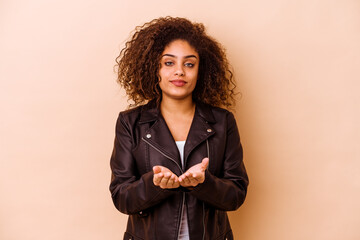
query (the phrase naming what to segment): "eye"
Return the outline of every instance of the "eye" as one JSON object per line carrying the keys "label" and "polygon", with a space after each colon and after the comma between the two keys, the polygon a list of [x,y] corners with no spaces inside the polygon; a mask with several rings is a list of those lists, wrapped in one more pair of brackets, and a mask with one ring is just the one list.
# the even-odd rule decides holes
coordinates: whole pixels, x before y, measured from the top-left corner
{"label": "eye", "polygon": [[172,66],[174,63],[170,61],[168,61],[163,64],[166,66]]}
{"label": "eye", "polygon": [[192,63],[185,63],[186,68],[187,67],[191,67],[190,68],[194,67],[194,64]]}

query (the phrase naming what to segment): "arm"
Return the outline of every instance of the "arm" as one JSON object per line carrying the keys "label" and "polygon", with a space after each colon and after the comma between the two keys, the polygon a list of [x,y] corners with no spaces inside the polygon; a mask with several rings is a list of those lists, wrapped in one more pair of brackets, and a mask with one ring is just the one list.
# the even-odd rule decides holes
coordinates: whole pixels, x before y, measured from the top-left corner
{"label": "arm", "polygon": [[235,210],[241,206],[245,199],[248,183],[248,178],[243,161],[243,153],[237,126],[233,114],[230,112],[227,116],[227,133],[226,144],[223,162],[223,174],[221,178],[215,176],[207,170],[204,170],[204,181],[196,186],[190,193],[202,201],[219,209],[228,211]]}
{"label": "arm", "polygon": [[133,159],[132,151],[134,144],[132,128],[127,123],[120,112],[116,126],[116,134],[113,151],[110,162],[112,173],[110,189],[115,207],[120,211],[126,214],[133,214],[142,212],[142,211],[159,203],[172,194],[173,192],[154,185],[154,172],[152,171],[146,173],[140,176],[134,157]]}

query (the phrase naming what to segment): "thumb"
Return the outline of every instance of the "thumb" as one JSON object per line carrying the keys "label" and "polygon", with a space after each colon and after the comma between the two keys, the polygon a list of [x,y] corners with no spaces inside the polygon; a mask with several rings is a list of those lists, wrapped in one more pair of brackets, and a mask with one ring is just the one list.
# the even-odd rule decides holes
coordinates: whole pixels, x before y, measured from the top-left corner
{"label": "thumb", "polygon": [[161,171],[161,167],[159,166],[154,166],[153,169],[154,174],[160,173]]}
{"label": "thumb", "polygon": [[205,171],[208,166],[209,162],[209,158],[204,158],[202,161],[201,166],[204,171]]}

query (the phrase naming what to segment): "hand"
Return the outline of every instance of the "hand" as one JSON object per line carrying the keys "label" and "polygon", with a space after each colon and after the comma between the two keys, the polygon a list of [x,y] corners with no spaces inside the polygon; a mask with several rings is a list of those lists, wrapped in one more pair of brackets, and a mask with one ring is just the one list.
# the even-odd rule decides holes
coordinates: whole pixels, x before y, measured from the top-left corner
{"label": "hand", "polygon": [[178,177],[167,168],[162,166],[154,166],[153,169],[154,174],[153,178],[153,182],[155,186],[158,186],[163,189],[168,189],[177,188],[181,185],[180,184],[178,180]]}
{"label": "hand", "polygon": [[179,175],[178,182],[179,180],[181,186],[186,187],[194,187],[204,182],[205,178],[205,170],[206,170],[209,163],[209,159],[208,158],[204,158],[201,163],[197,164],[193,166],[180,176]]}

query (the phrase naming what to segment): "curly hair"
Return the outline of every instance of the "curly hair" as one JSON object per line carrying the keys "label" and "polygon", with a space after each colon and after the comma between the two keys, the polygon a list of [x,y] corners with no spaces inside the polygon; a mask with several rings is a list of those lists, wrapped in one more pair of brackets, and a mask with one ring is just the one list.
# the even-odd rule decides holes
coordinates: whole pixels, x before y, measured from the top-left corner
{"label": "curly hair", "polygon": [[233,75],[229,67],[224,48],[215,40],[206,34],[204,25],[200,23],[193,23],[186,18],[161,17],[144,24],[135,28],[135,32],[130,40],[126,42],[125,46],[116,59],[117,75],[117,81],[125,90],[129,99],[135,102],[130,107],[142,104],[153,99],[160,101],[161,97],[161,90],[158,83],[158,74],[160,66],[161,55],[167,45],[173,41],[179,39],[187,41],[197,52],[200,58],[197,84],[192,94],[195,101],[199,100],[214,106],[220,106],[229,107],[235,104],[234,95],[235,84],[233,80]]}

